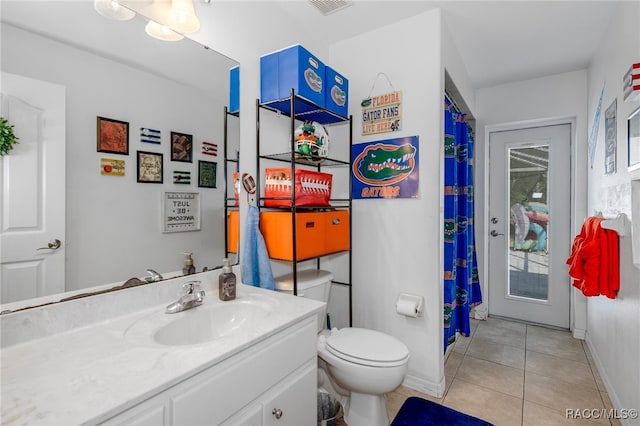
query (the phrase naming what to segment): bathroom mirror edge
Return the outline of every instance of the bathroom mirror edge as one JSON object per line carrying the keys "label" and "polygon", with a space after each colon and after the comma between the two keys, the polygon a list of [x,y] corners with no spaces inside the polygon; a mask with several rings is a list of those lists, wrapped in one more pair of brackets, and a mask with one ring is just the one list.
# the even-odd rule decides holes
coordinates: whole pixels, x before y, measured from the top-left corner
{"label": "bathroom mirror edge", "polygon": [[[82,287],[70,288],[67,286],[64,293],[52,294],[48,296],[43,296],[30,300],[3,302],[0,310],[6,311],[5,307],[10,307],[18,304],[23,305],[20,310],[41,305],[36,302],[44,298],[50,299],[45,304],[55,303],[65,301],[70,298],[89,297],[107,292],[121,290],[129,287],[124,285],[125,280],[134,276],[141,278],[145,275],[144,272],[146,268],[153,268],[161,272],[167,278],[173,278],[180,276],[180,272],[175,273],[169,272],[165,272],[178,268],[181,264],[182,260],[181,256],[185,248],[171,245],[171,241],[175,240],[173,235],[165,234],[161,236],[167,240],[171,257],[175,255],[175,260],[170,263],[164,261],[154,262],[142,261],[138,262],[137,267],[134,273],[126,272],[119,274],[124,276],[115,276],[107,279],[95,280],[82,280],[87,283],[87,287]],[[191,192],[197,192],[208,191],[216,200],[216,206],[213,214],[217,217],[215,220],[215,226],[219,229],[216,232],[217,237],[215,253],[219,253],[219,255],[203,257],[198,257],[199,252],[194,253],[197,263],[196,265],[197,271],[202,271],[204,266],[210,270],[219,268],[213,265],[220,265],[225,254],[224,227],[222,213],[225,196],[222,192],[222,162],[224,159],[219,155],[211,159],[198,156],[194,147],[193,169],[191,173],[193,183],[185,190]],[[204,160],[216,162],[218,163],[217,189],[212,190],[198,187],[198,160]],[[184,42],[199,46],[199,48],[205,55],[218,55],[224,58],[229,65],[223,70],[226,74],[214,76],[219,80],[228,81],[228,69],[238,64],[226,56],[219,54],[213,50],[193,40],[185,40]],[[5,25],[16,27],[15,23],[10,21],[11,16],[4,13],[6,7],[13,7],[20,2],[8,1],[4,1],[2,5],[3,10],[2,19],[3,32]],[[229,89],[225,89],[223,95],[225,96],[212,113],[222,123],[223,109],[221,105],[226,104]],[[72,236],[68,229],[74,225],[72,220],[67,219],[67,241],[64,242],[67,247],[81,245],[79,241],[74,241],[69,238]],[[135,164],[135,151],[141,147],[132,142],[128,157],[125,157],[129,166]],[[98,52],[96,46],[85,49],[91,54],[100,55],[105,59],[114,59],[112,54],[108,52]],[[165,169],[164,176],[165,182],[171,179],[170,171],[167,166],[168,164],[175,165],[169,162],[169,158],[165,158]],[[162,191],[184,191],[183,187],[175,185],[172,187],[163,187]],[[113,26],[115,22],[111,22],[101,17],[94,11],[92,1],[89,5],[92,13],[104,20],[108,25]],[[205,235],[200,236],[203,232],[202,231],[195,233],[182,233],[188,234],[193,238],[206,239]],[[40,37],[45,36],[46,29],[40,29],[37,31],[30,31]],[[167,145],[163,140],[163,151],[164,157],[169,157],[171,153],[166,151]],[[34,8],[44,6],[46,2],[24,2],[34,4]],[[56,7],[68,4],[77,4],[80,2],[56,2]],[[139,14],[134,19],[146,24],[146,19]],[[216,137],[219,146],[217,150],[222,151],[222,137]],[[127,174],[132,174],[135,180],[135,169],[132,167],[128,167]],[[140,32],[140,37],[148,37],[144,32],[143,25],[141,25]],[[18,27],[21,31],[29,31],[26,24]],[[78,43],[69,43],[69,45],[76,49],[80,48]],[[161,233],[159,224],[153,230],[153,232]],[[133,141],[137,136],[133,130],[130,137]],[[202,210],[202,216],[209,215],[211,211],[206,211]],[[127,66],[133,66],[133,64],[125,61],[121,61]],[[94,152],[93,157],[102,156],[103,154]],[[160,209],[160,201],[158,196],[158,201],[155,208]],[[116,265],[111,265],[112,269],[116,271],[119,269]],[[222,135],[223,129],[219,128],[216,132]],[[153,187],[152,185],[134,184],[140,186]],[[59,38],[57,42],[63,43],[66,41]],[[105,226],[102,222],[93,226]],[[38,22],[28,25],[39,26]],[[67,116],[67,122],[74,119]],[[74,274],[68,270],[67,275]],[[229,256],[233,261],[234,257],[230,254]],[[213,240],[213,235],[207,239]],[[69,270],[74,267],[66,266]],[[67,189],[70,182],[66,182]],[[71,208],[67,204],[67,211]],[[159,189],[153,188],[156,193]],[[118,250],[116,245],[113,250]],[[181,166],[177,162],[175,166]],[[5,72],[4,64],[2,71]],[[162,133],[169,133],[167,130]],[[154,194],[152,198],[157,198]],[[158,247],[153,247],[154,251]],[[93,149],[95,152],[95,143]],[[218,224],[218,218],[221,219]],[[98,253],[94,256],[100,256]],[[131,257],[135,257],[134,253]],[[81,20],[81,18],[75,18]]]}

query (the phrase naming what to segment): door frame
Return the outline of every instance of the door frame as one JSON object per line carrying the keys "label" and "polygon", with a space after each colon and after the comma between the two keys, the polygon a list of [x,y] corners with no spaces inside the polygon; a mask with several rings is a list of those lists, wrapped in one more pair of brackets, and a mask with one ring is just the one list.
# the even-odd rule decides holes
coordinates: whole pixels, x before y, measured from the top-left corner
{"label": "door frame", "polygon": [[[491,303],[488,284],[489,276],[489,238],[487,238],[490,227],[489,200],[489,148],[491,134],[496,132],[548,126],[563,124],[569,124],[571,128],[570,132],[571,144],[570,153],[571,157],[570,174],[570,219],[571,239],[578,233],[587,214],[586,210],[587,172],[588,164],[586,147],[578,142],[576,137],[577,129],[576,124],[577,120],[575,116],[520,121],[500,124],[486,125],[484,129],[484,172],[483,176],[484,192],[482,213],[484,218],[478,225],[477,233],[482,233],[482,249],[484,253],[480,275],[481,279],[483,295],[483,304],[477,308],[476,318],[483,319],[488,316],[488,307]],[[587,300],[573,288],[570,295],[570,322],[569,326],[575,338],[584,339],[586,334],[587,316]]]}

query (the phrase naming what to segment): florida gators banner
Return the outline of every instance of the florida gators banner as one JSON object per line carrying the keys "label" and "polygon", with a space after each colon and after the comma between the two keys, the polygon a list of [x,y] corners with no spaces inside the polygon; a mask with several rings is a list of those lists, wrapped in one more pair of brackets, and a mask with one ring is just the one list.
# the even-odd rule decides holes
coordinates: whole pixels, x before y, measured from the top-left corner
{"label": "florida gators banner", "polygon": [[407,137],[390,139],[352,145],[352,199],[389,198],[417,198],[419,194],[418,136]]}

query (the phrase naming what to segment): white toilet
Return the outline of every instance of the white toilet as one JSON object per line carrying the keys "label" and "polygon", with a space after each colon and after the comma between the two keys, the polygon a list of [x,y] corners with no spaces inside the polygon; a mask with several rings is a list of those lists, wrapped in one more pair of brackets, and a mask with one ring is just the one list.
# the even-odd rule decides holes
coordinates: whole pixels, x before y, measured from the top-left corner
{"label": "white toilet", "polygon": [[[342,402],[345,414],[345,422],[351,426],[388,426],[389,422],[384,394],[392,391],[401,384],[406,374],[409,357],[409,351],[406,345],[394,337],[374,330],[347,327],[342,329],[326,330],[326,309],[318,319],[318,353],[319,369],[318,385],[331,393]],[[298,272],[297,288],[299,296],[328,302],[333,275],[328,271],[312,269]],[[291,293],[293,285],[292,273],[276,279],[276,290]]]}

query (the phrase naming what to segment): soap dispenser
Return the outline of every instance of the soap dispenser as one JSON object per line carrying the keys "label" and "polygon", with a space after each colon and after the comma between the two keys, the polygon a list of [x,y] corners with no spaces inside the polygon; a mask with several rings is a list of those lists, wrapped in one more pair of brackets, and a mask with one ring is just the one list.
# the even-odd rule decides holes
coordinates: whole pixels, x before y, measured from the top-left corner
{"label": "soap dispenser", "polygon": [[196,273],[195,272],[195,267],[193,263],[192,254],[187,252],[186,253],[182,253],[185,255],[184,264],[182,271],[184,275],[188,275]]}
{"label": "soap dispenser", "polygon": [[229,259],[225,257],[222,272],[219,276],[219,299],[223,301],[227,301],[235,299],[236,295],[236,276],[233,272],[231,267],[229,264]]}

